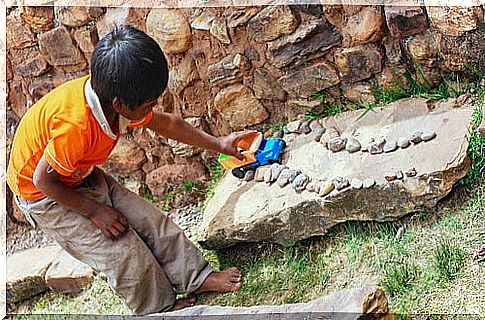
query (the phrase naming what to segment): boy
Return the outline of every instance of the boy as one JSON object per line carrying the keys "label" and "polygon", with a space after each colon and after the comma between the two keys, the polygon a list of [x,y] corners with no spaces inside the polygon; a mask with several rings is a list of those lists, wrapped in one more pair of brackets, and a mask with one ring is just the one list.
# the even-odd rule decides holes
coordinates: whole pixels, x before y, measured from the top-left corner
{"label": "boy", "polygon": [[237,141],[251,132],[236,133],[222,138],[216,138],[192,127],[175,115],[156,112],[152,110],[167,84],[168,78],[167,62],[158,44],[143,32],[132,27],[126,26],[117,28],[99,41],[92,56],[91,75],[70,81],[56,88],[31,107],[20,122],[15,135],[7,172],[7,181],[15,196],[15,200],[29,222],[41,228],[74,257],[106,275],[111,286],[135,314],[141,315],[184,308],[195,303],[194,298],[175,300],[178,293],[199,293],[207,291],[229,292],[239,290],[241,278],[238,268],[230,268],[221,272],[214,272],[198,250],[172,221],[143,199],[122,186],[96,166],[107,160],[119,137],[120,131],[125,125],[134,126],[144,125],[162,136],[207,149],[242,158],[236,147]]}

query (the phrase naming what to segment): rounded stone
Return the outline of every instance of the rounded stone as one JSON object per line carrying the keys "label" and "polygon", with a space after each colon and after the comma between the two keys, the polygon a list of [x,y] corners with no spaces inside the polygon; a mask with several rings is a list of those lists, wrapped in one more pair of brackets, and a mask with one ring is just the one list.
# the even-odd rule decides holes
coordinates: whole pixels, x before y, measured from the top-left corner
{"label": "rounded stone", "polygon": [[299,129],[300,133],[304,134],[308,134],[312,131],[309,125],[310,125],[311,120],[306,120],[308,121],[303,122]]}
{"label": "rounded stone", "polygon": [[417,175],[417,172],[415,168],[413,168],[409,170],[405,173],[407,177],[413,177]]}
{"label": "rounded stone", "polygon": [[313,131],[312,132],[313,136],[314,134],[314,140],[315,142],[319,142],[320,141],[322,137],[325,132],[325,129],[323,128],[318,128]]}
{"label": "rounded stone", "polygon": [[411,143],[409,139],[405,137],[402,137],[398,139],[397,143],[398,147],[402,148],[403,149],[404,149],[410,146]]}
{"label": "rounded stone", "polygon": [[363,184],[363,183],[360,179],[354,178],[353,178],[350,183],[351,187],[355,189],[358,189],[362,188]]}
{"label": "rounded stone", "polygon": [[432,131],[426,131],[421,134],[421,139],[426,142],[427,141],[429,141],[433,139],[437,136],[436,132]]}
{"label": "rounded stone", "polygon": [[309,177],[305,174],[302,173],[295,177],[295,178],[292,183],[292,186],[295,191],[300,192],[304,190],[309,180]]}
{"label": "rounded stone", "polygon": [[282,139],[284,137],[284,133],[283,130],[279,130],[275,132],[274,132],[272,136],[273,139]]}
{"label": "rounded stone", "polygon": [[417,144],[421,142],[422,142],[422,138],[421,137],[422,133],[423,132],[420,131],[416,132],[412,134],[410,139],[413,144]]}
{"label": "rounded stone", "polygon": [[295,120],[297,121],[293,121],[287,124],[286,129],[287,129],[289,133],[299,133],[299,128],[300,130],[301,124],[302,124],[300,120]]}
{"label": "rounded stone", "polygon": [[255,171],[254,170],[250,170],[246,172],[244,177],[243,180],[246,181],[252,181],[254,179],[255,175]]}
{"label": "rounded stone", "polygon": [[325,181],[327,182],[323,182],[320,186],[318,194],[323,197],[327,195],[335,189],[335,186],[332,181]]}
{"label": "rounded stone", "polygon": [[389,153],[394,151],[398,149],[397,142],[395,141],[388,141],[384,146],[383,150],[385,153]]}
{"label": "rounded stone", "polygon": [[358,151],[361,149],[361,145],[359,141],[357,139],[353,138],[349,138],[346,144],[346,149],[349,153],[353,153]]}
{"label": "rounded stone", "polygon": [[350,184],[348,180],[342,177],[337,177],[333,179],[332,180],[332,181],[335,186],[335,188],[339,191],[344,189],[349,186],[350,186]]}
{"label": "rounded stone", "polygon": [[330,149],[333,152],[338,152],[344,150],[347,142],[347,138],[339,137],[335,137],[331,139],[330,140],[327,145],[329,150]]}
{"label": "rounded stone", "polygon": [[314,131],[318,129],[324,129],[320,123],[317,119],[315,119],[310,122],[309,126],[312,131]]}
{"label": "rounded stone", "polygon": [[371,178],[368,178],[363,181],[363,187],[365,188],[369,188],[373,187],[376,183],[375,179]]}

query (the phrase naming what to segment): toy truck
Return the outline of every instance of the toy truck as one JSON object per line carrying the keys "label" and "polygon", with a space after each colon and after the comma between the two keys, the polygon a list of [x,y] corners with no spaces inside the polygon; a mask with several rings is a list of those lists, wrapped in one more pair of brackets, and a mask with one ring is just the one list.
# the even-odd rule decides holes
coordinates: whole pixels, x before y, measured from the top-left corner
{"label": "toy truck", "polygon": [[261,133],[256,132],[252,135],[242,140],[238,144],[238,149],[243,151],[241,152],[245,158],[241,160],[225,154],[220,154],[218,159],[224,168],[228,169],[232,169],[232,174],[239,179],[243,179],[247,172],[251,170],[255,170],[257,167],[277,162],[279,161],[279,157],[282,150],[285,146],[284,140],[280,139],[265,139]]}

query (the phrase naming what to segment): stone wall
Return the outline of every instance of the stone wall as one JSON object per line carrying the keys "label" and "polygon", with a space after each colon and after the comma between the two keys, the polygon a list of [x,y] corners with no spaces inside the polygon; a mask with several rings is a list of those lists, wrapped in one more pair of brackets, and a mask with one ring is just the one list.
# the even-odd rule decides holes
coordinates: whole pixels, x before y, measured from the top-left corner
{"label": "stone wall", "polygon": [[[283,5],[262,7],[229,7],[176,9],[69,7],[28,7],[10,8],[7,13],[7,61],[9,142],[18,120],[28,108],[50,90],[65,81],[88,73],[91,55],[97,41],[115,24],[130,24],[142,29],[155,38],[167,55],[171,71],[168,89],[160,99],[159,109],[181,115],[192,124],[215,135],[221,135],[267,122],[285,120],[322,104],[311,95],[321,90],[338,88],[349,101],[372,100],[371,89],[390,86],[395,78],[405,83],[404,73],[416,60],[430,84],[437,84],[446,72],[465,70],[469,64],[482,69],[484,64],[484,7],[409,7],[325,5]],[[171,182],[198,180],[207,175],[203,162],[213,155],[179,143],[154,136],[148,131],[137,129],[121,141],[106,168],[135,186],[140,181],[145,181],[153,193],[160,196],[171,189]]]}

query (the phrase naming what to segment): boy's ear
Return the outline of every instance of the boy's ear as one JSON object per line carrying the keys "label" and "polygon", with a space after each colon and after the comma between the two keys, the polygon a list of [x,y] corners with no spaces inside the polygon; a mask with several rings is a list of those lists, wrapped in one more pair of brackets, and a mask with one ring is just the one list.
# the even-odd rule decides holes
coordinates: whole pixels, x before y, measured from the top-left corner
{"label": "boy's ear", "polygon": [[112,102],[112,106],[115,111],[119,113],[122,109],[122,103],[120,99],[118,98],[120,97],[116,97],[114,98],[113,98]]}

